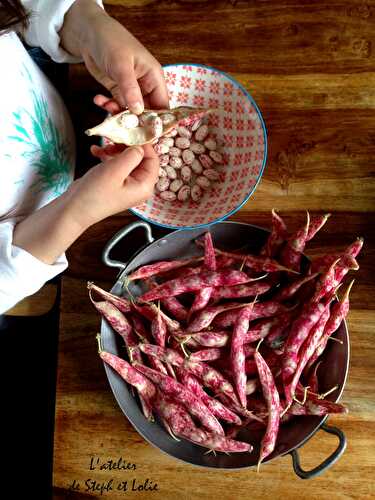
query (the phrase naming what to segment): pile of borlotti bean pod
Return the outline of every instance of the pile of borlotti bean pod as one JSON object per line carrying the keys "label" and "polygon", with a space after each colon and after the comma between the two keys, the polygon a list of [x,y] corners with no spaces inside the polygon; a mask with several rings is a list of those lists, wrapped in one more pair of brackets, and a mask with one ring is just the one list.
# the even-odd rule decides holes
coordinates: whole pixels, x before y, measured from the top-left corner
{"label": "pile of borlotti bean pod", "polygon": [[214,182],[219,180],[220,174],[217,168],[224,163],[222,154],[218,150],[219,146],[217,141],[212,135],[207,124],[203,123],[204,117],[195,121],[189,126],[178,126],[160,138],[154,148],[159,156],[160,164],[159,179],[156,185],[156,191],[163,200],[170,201],[187,201],[191,199],[196,202],[200,200],[204,191],[209,190]]}
{"label": "pile of borlotti bean pod", "polygon": [[[335,300],[337,290],[348,272],[359,268],[356,258],[363,246],[363,238],[358,238],[341,253],[325,255],[314,259],[306,266],[301,265],[304,248],[326,222],[330,215],[307,217],[306,223],[294,233],[289,233],[283,219],[272,210],[272,230],[259,255],[226,251],[215,248],[209,232],[195,243],[205,251],[202,256],[181,260],[157,262],[140,268],[127,276],[130,283],[140,279],[148,290],[135,300],[115,296],[89,282],[90,297],[95,307],[122,338],[127,349],[129,362],[99,348],[101,358],[120,374],[125,381],[136,388],[145,417],[150,420],[156,414],[171,435],[186,439],[208,449],[224,452],[251,452],[253,444],[234,439],[243,428],[263,430],[258,466],[274,450],[280,425],[300,416],[347,412],[347,407],[324,398],[339,388],[335,387],[320,395],[319,380],[319,366],[323,352],[349,311],[349,294],[353,281],[341,291],[341,298]],[[101,300],[93,300],[94,292]]]}

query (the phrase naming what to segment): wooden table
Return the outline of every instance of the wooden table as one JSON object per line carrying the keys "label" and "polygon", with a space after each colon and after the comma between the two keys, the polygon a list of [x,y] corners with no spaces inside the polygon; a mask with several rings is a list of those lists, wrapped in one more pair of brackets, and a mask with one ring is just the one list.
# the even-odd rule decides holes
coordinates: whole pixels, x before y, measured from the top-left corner
{"label": "wooden table", "polygon": [[[126,214],[115,216],[93,227],[74,244],[69,253],[70,267],[63,279],[58,375],[54,465],[54,498],[101,498],[100,491],[88,491],[84,481],[90,479],[102,483],[128,481],[130,489],[133,479],[140,485],[149,478],[149,485],[157,485],[157,491],[103,492],[103,498],[123,498],[126,493],[133,498],[196,499],[279,498],[370,498],[375,496],[373,474],[375,462],[374,387],[375,368],[374,335],[375,319],[373,298],[375,290],[374,241],[375,181],[375,89],[375,3],[306,1],[181,1],[115,0],[107,3],[108,10],[150,48],[162,64],[185,61],[209,64],[230,73],[250,91],[263,113],[269,135],[269,158],[262,182],[246,206],[231,219],[268,226],[270,208],[279,208],[292,229],[302,222],[306,207],[313,213],[327,211],[332,213],[331,220],[310,247],[309,255],[342,248],[358,235],[364,236],[366,241],[352,295],[349,325],[352,352],[349,377],[343,399],[350,409],[349,416],[329,418],[331,423],[340,427],[347,434],[348,446],[341,460],[321,477],[304,483],[293,474],[289,455],[263,467],[259,476],[255,471],[219,472],[197,468],[176,461],[146,443],[133,429],[119,409],[110,390],[97,350],[95,339],[100,323],[88,300],[85,281],[92,280],[109,289],[115,278],[115,272],[101,265],[101,251],[106,241],[120,228],[134,219]],[[93,115],[88,97],[98,88],[80,66],[72,68],[72,108],[78,131],[83,131]],[[310,468],[322,461],[334,448],[336,440],[319,432],[301,451],[303,467]],[[90,465],[120,458],[136,466],[135,470],[90,470]],[[87,143],[80,132],[80,159]],[[120,250],[122,257],[137,247],[134,239],[133,247]],[[80,491],[67,492],[79,483]]]}

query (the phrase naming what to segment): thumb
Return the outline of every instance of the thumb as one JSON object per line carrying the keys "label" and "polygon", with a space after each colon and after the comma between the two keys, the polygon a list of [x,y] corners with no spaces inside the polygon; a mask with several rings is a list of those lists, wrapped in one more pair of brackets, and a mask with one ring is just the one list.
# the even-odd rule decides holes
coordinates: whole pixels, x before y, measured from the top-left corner
{"label": "thumb", "polygon": [[144,110],[144,106],[143,97],[135,75],[134,68],[130,61],[121,60],[119,63],[115,64],[112,70],[112,76],[118,86],[121,96],[131,112],[137,114],[141,114]]}
{"label": "thumb", "polygon": [[134,146],[126,149],[115,157],[107,161],[103,164],[106,170],[110,171],[110,175],[114,177],[118,178],[119,181],[123,182],[139,164],[140,164],[144,157],[144,152],[143,148],[138,146]]}

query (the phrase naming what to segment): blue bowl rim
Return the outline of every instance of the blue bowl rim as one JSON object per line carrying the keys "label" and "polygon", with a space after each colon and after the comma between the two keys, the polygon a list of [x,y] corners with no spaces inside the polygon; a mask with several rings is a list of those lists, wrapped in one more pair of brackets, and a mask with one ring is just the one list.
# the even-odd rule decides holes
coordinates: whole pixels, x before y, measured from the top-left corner
{"label": "blue bowl rim", "polygon": [[177,226],[159,223],[140,214],[134,209],[130,207],[129,211],[141,219],[151,224],[161,227],[169,229],[186,230],[204,228],[220,222],[222,222],[242,208],[242,206],[246,204],[256,189],[262,177],[266,164],[268,153],[268,138],[267,131],[264,120],[259,108],[251,94],[235,79],[225,72],[210,66],[194,63],[177,63],[173,64],[163,65],[163,69],[165,68],[180,66],[191,66],[204,68],[222,74],[227,78],[238,88],[239,88],[252,104],[257,113],[261,123],[263,132],[264,148],[264,156],[261,169],[257,179],[252,189],[245,198],[241,201],[239,205],[226,214],[207,223],[190,226]]}

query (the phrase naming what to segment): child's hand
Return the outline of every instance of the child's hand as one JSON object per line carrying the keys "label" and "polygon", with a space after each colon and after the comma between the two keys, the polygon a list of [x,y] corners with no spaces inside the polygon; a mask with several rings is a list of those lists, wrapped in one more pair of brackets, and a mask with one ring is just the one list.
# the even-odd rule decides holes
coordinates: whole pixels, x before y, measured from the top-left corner
{"label": "child's hand", "polygon": [[[96,80],[100,83],[112,94],[115,110],[107,108],[112,113],[127,106],[133,113],[140,114],[145,106],[157,109],[168,108],[168,94],[161,66],[146,48],[124,27],[118,22],[107,14],[92,1],[84,0],[76,0],[65,16],[63,27],[60,34],[63,47],[71,53],[82,57],[88,70]],[[103,99],[109,100],[101,96],[96,104],[103,105]]]}
{"label": "child's hand", "polygon": [[84,176],[73,183],[69,190],[69,209],[84,230],[95,223],[109,216],[133,207],[150,198],[153,194],[154,186],[158,179],[159,160],[151,145],[146,145],[142,147],[131,147],[113,156],[108,154],[102,155],[102,163],[89,170]]}

